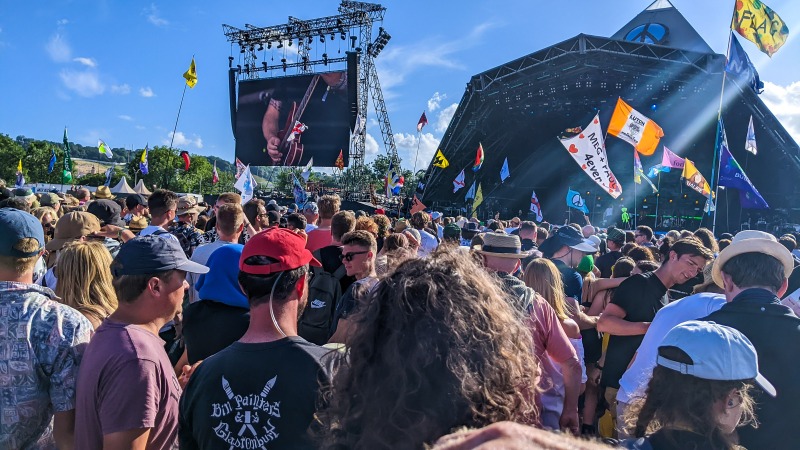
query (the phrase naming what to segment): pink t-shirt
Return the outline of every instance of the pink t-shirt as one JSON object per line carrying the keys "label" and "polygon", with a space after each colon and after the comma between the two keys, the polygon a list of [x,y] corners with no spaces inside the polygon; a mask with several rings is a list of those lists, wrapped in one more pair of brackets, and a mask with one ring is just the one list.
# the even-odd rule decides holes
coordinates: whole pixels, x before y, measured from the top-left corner
{"label": "pink t-shirt", "polygon": [[150,428],[147,450],[171,449],[176,441],[177,435],[179,399],[182,391],[163,346],[164,342],[157,336],[139,326],[113,322],[107,318],[97,330],[85,352],[78,375],[76,398],[75,449],[102,449],[103,435],[123,431],[144,428]]}
{"label": "pink t-shirt", "polygon": [[330,229],[319,229],[319,228],[309,232],[306,247],[309,251],[313,252],[317,250],[328,246],[332,244],[332,238]]}

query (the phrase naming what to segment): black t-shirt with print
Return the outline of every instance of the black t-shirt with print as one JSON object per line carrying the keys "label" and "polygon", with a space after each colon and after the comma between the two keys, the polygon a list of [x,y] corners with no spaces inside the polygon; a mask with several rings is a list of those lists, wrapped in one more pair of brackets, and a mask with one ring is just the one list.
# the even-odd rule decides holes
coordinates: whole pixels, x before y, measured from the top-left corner
{"label": "black t-shirt with print", "polygon": [[268,343],[235,343],[207,359],[198,366],[187,385],[180,402],[179,437],[181,449],[255,449],[259,448],[280,449],[316,449],[308,433],[315,412],[319,406],[319,388],[330,383],[335,351],[317,346],[295,336]]}
{"label": "black t-shirt with print", "polygon": [[[614,304],[623,309],[626,313],[624,320],[631,322],[651,322],[659,310],[669,302],[667,289],[653,271],[647,273],[634,275],[623,281],[615,291],[610,303]],[[643,339],[644,335],[628,336],[619,336],[611,335],[609,340],[604,367],[601,379],[601,385],[614,388],[619,388],[619,380],[625,371]]]}

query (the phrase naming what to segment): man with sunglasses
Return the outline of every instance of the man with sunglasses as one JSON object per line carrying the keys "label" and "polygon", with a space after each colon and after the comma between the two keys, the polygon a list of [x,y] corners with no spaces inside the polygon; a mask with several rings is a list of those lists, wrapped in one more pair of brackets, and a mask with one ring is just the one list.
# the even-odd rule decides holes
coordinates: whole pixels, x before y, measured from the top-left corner
{"label": "man with sunglasses", "polygon": [[348,319],[355,311],[358,306],[359,302],[363,301],[378,280],[375,269],[375,261],[377,253],[377,242],[372,234],[363,230],[357,230],[345,234],[342,238],[342,253],[340,257],[348,275],[355,277],[356,281],[344,293],[335,313],[333,324],[334,333],[328,342],[345,343],[352,325]]}

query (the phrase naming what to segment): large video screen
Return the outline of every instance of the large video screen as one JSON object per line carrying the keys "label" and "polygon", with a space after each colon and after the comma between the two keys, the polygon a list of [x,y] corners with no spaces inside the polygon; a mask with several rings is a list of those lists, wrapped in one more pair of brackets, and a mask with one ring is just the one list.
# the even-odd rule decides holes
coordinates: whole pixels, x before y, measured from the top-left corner
{"label": "large video screen", "polygon": [[341,149],[345,166],[349,161],[349,141],[352,112],[348,101],[348,83],[346,70],[328,73],[243,81],[239,83],[236,119],[236,157],[246,164],[261,166],[305,166],[312,157],[314,167],[334,167]]}

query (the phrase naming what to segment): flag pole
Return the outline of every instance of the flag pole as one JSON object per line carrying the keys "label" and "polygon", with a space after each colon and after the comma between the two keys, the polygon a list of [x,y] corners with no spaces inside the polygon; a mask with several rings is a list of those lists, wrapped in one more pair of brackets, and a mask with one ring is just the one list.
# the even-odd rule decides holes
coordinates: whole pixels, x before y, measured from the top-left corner
{"label": "flag pole", "polygon": [[[713,194],[709,193],[709,201],[712,206],[714,201],[718,196],[718,182],[719,170],[718,166],[721,158],[719,146],[720,144],[719,140],[720,132],[721,119],[724,97],[724,91],[727,72],[726,67],[723,67],[723,74],[721,86],[720,98],[718,111],[717,132],[715,139],[715,143],[712,167],[711,186]],[[728,33],[728,42],[725,62],[726,66],[730,56],[730,51],[732,39],[732,30],[729,26]],[[715,206],[712,222],[712,233],[715,233],[716,227],[717,208]],[[736,16],[736,6],[734,3],[734,9],[732,15],[731,24]]]}
{"label": "flag pole", "polygon": [[[177,128],[179,118],[182,108],[182,104],[184,100],[186,89],[189,83],[185,82],[184,83],[183,91],[177,115],[175,124],[171,138],[170,146],[169,149],[172,150],[174,141],[174,139]],[[194,61],[194,55],[195,57],[194,53],[191,60]]]}
{"label": "flag pole", "polygon": [[655,217],[654,228],[658,226],[658,211],[659,207],[660,191],[660,177],[661,171],[658,171],[657,175],[658,179],[657,184],[658,182],[658,188],[659,192],[657,192],[656,197]]}

